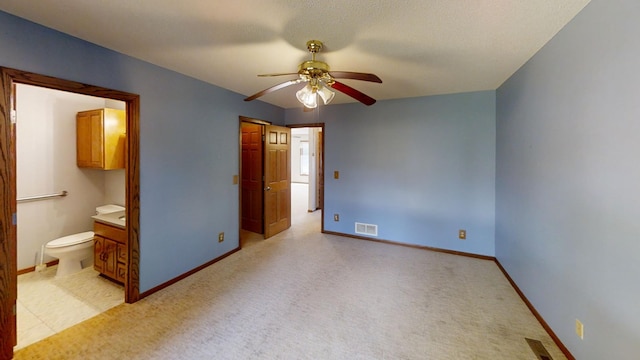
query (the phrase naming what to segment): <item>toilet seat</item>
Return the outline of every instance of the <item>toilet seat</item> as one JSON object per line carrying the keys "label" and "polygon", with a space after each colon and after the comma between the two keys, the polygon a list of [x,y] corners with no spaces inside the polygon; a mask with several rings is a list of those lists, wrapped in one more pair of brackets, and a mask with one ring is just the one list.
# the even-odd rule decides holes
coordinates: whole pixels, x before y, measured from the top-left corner
{"label": "toilet seat", "polygon": [[93,231],[89,231],[81,233],[66,236],[50,241],[46,244],[46,248],[57,248],[75,245],[90,241],[92,240],[95,235]]}

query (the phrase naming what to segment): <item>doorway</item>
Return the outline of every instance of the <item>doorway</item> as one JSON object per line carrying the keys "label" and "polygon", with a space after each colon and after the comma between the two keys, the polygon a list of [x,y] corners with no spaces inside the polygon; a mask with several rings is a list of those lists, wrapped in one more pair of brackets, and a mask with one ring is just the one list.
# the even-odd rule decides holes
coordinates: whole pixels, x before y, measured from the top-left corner
{"label": "doorway", "polygon": [[[310,213],[323,208],[324,180],[324,139],[323,134],[324,124],[312,124],[289,126],[289,158],[287,162],[287,176],[289,180],[288,200],[286,204],[289,212],[288,226],[282,227],[276,232],[269,231],[269,226],[265,221],[270,223],[273,216],[273,210],[282,209],[282,204],[276,208],[269,206],[267,196],[273,197],[273,187],[269,182],[268,167],[273,166],[264,153],[270,142],[267,128],[272,124],[265,121],[240,116],[240,173],[241,185],[239,190],[240,204],[240,240],[242,246],[267,238],[290,227],[293,219],[294,224],[298,214],[292,211]],[[294,206],[296,202],[294,196],[300,196],[302,190],[304,198],[304,208]],[[299,146],[301,137],[295,134],[306,133],[303,146]],[[299,179],[306,179],[304,185]]]}
{"label": "doorway", "polygon": [[268,122],[244,117],[240,117],[240,193],[240,229],[263,235],[266,239],[291,227],[291,174],[290,170],[291,152],[291,129],[273,125]]}
{"label": "doorway", "polygon": [[300,125],[290,126],[292,129],[292,163],[291,167],[292,175],[292,183],[305,185],[302,188],[306,188],[307,206],[306,211],[311,212],[323,209],[324,181],[324,127],[316,125]]}
{"label": "doorway", "polygon": [[127,224],[126,231],[128,243],[127,257],[128,261],[125,282],[125,302],[132,303],[139,299],[139,129],[139,95],[88,85],[8,68],[0,68],[0,137],[0,178],[2,182],[0,208],[0,235],[5,241],[0,242],[0,262],[10,266],[0,266],[0,301],[0,357],[12,357],[14,346],[16,342],[17,257],[16,172],[16,84],[22,84],[121,101],[125,103],[127,123],[126,128],[127,164],[125,172],[125,196]]}

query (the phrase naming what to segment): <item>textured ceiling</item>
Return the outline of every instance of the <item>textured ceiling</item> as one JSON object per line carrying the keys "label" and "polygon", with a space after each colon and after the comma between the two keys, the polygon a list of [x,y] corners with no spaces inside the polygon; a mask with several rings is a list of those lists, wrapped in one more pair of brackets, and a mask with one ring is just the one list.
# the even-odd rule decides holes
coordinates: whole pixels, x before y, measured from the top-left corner
{"label": "textured ceiling", "polygon": [[[257,78],[256,74],[296,72],[299,63],[310,58],[304,43],[311,39],[322,40],[326,46],[317,59],[327,62],[333,70],[376,73],[383,81],[382,85],[347,79],[343,82],[379,100],[494,89],[498,87],[548,41],[590,1],[584,0],[407,0],[382,1],[362,0],[223,0],[120,0],[98,1],[76,0],[0,0],[0,10],[13,14],[117,51],[248,96],[263,89],[296,77]],[[293,95],[299,86],[292,86],[259,99],[286,108],[301,107]],[[351,98],[338,93],[333,103],[353,102]]]}

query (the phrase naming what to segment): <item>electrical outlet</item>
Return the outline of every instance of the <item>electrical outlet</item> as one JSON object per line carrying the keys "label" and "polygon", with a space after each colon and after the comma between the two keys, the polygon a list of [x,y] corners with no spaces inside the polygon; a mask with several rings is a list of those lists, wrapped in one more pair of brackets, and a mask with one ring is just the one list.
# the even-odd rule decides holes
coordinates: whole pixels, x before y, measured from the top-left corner
{"label": "electrical outlet", "polygon": [[218,235],[218,242],[220,243],[224,241],[224,232],[220,232]]}
{"label": "electrical outlet", "polygon": [[466,230],[462,229],[460,229],[459,232],[459,239],[465,240],[466,238]]}
{"label": "electrical outlet", "polygon": [[576,324],[575,326],[576,330],[576,335],[581,339],[585,338],[584,337],[584,326],[580,320],[576,319]]}
{"label": "electrical outlet", "polygon": [[339,222],[340,221],[339,216],[339,214],[334,214],[334,220],[335,222]]}

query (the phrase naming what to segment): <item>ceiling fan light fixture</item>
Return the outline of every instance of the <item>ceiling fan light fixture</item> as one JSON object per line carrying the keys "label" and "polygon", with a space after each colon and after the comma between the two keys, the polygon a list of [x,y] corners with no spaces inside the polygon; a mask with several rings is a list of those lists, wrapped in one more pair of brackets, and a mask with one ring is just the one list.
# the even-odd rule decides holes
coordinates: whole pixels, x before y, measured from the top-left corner
{"label": "ceiling fan light fixture", "polygon": [[308,83],[303,88],[296,92],[296,97],[305,107],[313,109],[317,107],[317,97],[315,89]]}
{"label": "ceiling fan light fixture", "polygon": [[317,91],[317,92],[320,96],[322,99],[324,104],[326,105],[330,103],[336,94],[332,91],[326,86],[324,86],[320,85]]}
{"label": "ceiling fan light fixture", "polygon": [[244,99],[246,101],[250,101],[280,89],[303,82],[308,84],[296,92],[296,98],[306,107],[312,109],[318,107],[318,102],[317,98],[319,94],[325,105],[329,104],[335,96],[335,92],[331,90],[339,91],[368,106],[372,105],[377,101],[365,94],[347,85],[335,80],[336,79],[349,79],[379,83],[383,82],[376,74],[345,71],[331,71],[329,65],[322,61],[316,59],[316,55],[323,47],[322,42],[317,40],[311,40],[307,42],[307,48],[312,55],[312,59],[303,62],[299,65],[297,73],[285,73],[263,74],[258,76],[262,77],[271,76],[298,75],[297,79],[290,80],[270,87]]}

